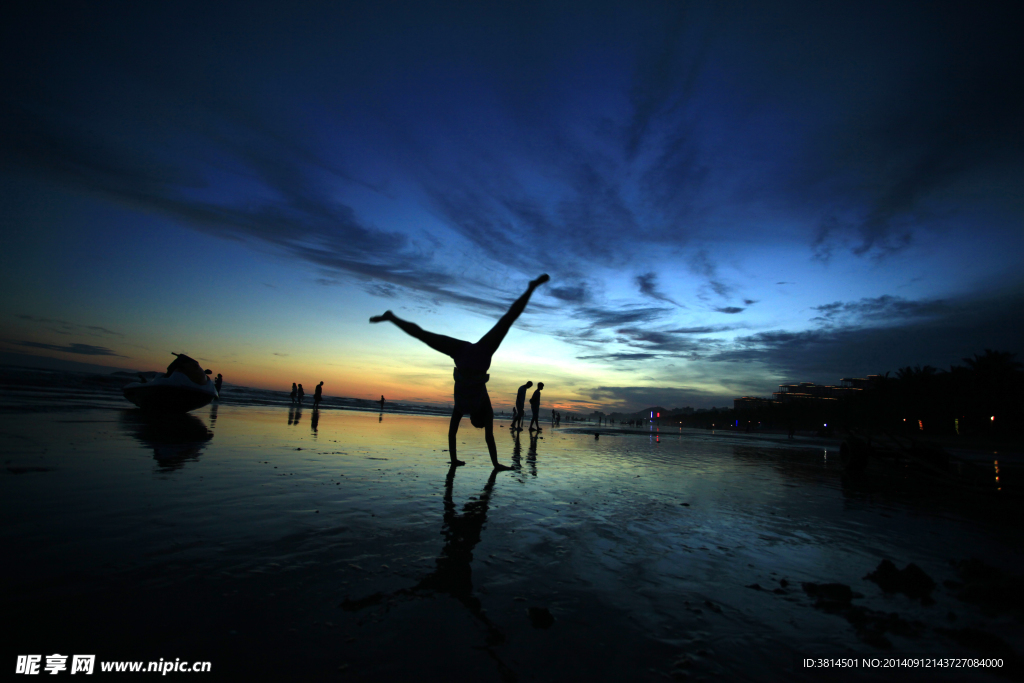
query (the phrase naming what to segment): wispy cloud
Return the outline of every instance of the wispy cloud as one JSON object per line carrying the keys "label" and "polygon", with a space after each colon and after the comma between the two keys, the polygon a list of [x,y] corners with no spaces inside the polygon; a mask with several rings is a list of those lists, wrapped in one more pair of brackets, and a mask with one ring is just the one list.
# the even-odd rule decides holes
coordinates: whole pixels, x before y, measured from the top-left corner
{"label": "wispy cloud", "polygon": [[914,301],[891,295],[884,295],[874,298],[866,298],[853,302],[836,302],[811,308],[821,314],[810,320],[827,325],[833,325],[841,322],[846,324],[861,323],[874,323],[894,320],[903,321],[909,319],[948,314],[952,308],[947,300],[934,300]]}
{"label": "wispy cloud", "polygon": [[25,314],[17,314],[16,318],[26,321],[44,325],[51,330],[63,334],[90,334],[96,336],[113,336],[124,337],[122,333],[110,330],[101,326],[79,324],[59,319],[55,319]]}
{"label": "wispy cloud", "polygon": [[78,343],[72,343],[65,345],[61,345],[27,341],[17,341],[12,343],[21,346],[73,354],[95,356],[106,356],[125,357],[108,348],[94,345]]}
{"label": "wispy cloud", "polygon": [[403,233],[370,227],[359,219],[351,207],[336,200],[329,191],[330,165],[306,149],[306,145],[282,132],[273,134],[264,127],[236,120],[230,122],[231,138],[207,135],[201,144],[231,160],[246,182],[259,188],[258,200],[235,198],[230,194],[206,192],[218,170],[195,163],[185,167],[158,155],[154,149],[136,149],[121,145],[113,134],[37,103],[35,110],[8,102],[4,108],[5,132],[0,138],[0,149],[5,159],[61,179],[80,188],[137,208],[158,212],[182,221],[203,232],[234,239],[253,240],[267,244],[295,258],[331,272],[405,287],[442,300],[489,309],[501,308],[488,294],[488,286],[477,283],[484,296],[468,295],[465,279],[435,264],[430,253]]}
{"label": "wispy cloud", "polygon": [[717,325],[711,326],[688,327],[672,329],[668,331],[674,334],[693,335],[703,335],[724,332],[739,329],[737,325]]}
{"label": "wispy cloud", "polygon": [[683,308],[683,306],[662,292],[658,286],[658,279],[656,273],[649,272],[636,276],[634,280],[642,294],[653,299],[664,301]]}
{"label": "wispy cloud", "polygon": [[591,329],[617,327],[639,322],[651,322],[663,317],[672,311],[670,309],[651,307],[636,307],[632,306],[619,308],[603,308],[590,306],[580,308],[579,313],[588,324]]}
{"label": "wispy cloud", "polygon": [[[1020,180],[1020,156],[1024,149],[1018,126],[1024,114],[1024,101],[1019,88],[1024,72],[1024,49],[1009,22],[1001,22],[986,13],[965,12],[956,17],[956,50],[949,49],[945,33],[952,27],[939,28],[920,49],[915,69],[898,70],[901,78],[891,89],[862,109],[857,124],[835,129],[812,150],[817,156],[807,167],[817,178],[815,186],[826,191],[836,209],[823,214],[813,246],[824,260],[838,247],[848,247],[853,254],[881,258],[902,251],[914,243],[922,225],[941,224],[953,213],[972,210],[977,201],[1007,209],[1015,203],[1001,182],[977,182],[1008,173]],[[946,200],[969,184],[976,187],[972,202],[956,208]]]}
{"label": "wispy cloud", "polygon": [[738,337],[732,342],[714,349],[704,359],[710,362],[744,363],[785,375],[789,380],[834,382],[842,376],[878,373],[911,364],[928,364],[938,367],[946,367],[983,348],[1005,349],[1018,352],[1024,344],[1024,323],[1017,313],[1024,305],[1024,293],[1011,292],[997,298],[912,302],[885,296],[846,304],[837,303],[824,306],[826,314],[819,319],[820,327],[807,330],[771,330]]}
{"label": "wispy cloud", "polygon": [[580,360],[597,360],[605,362],[642,361],[656,358],[660,355],[656,353],[632,352],[610,352],[606,353],[583,355],[578,355],[576,358]]}
{"label": "wispy cloud", "polygon": [[[707,249],[701,249],[690,255],[688,266],[692,273],[706,280],[706,284],[700,289],[705,290],[709,289],[720,298],[729,298],[735,289],[724,282],[718,273],[718,268]],[[698,291],[698,296],[706,301],[709,297],[705,291]]]}
{"label": "wispy cloud", "polygon": [[583,304],[589,301],[591,298],[585,286],[581,285],[572,286],[552,287],[546,291],[548,294],[558,299],[569,303],[578,304]]}

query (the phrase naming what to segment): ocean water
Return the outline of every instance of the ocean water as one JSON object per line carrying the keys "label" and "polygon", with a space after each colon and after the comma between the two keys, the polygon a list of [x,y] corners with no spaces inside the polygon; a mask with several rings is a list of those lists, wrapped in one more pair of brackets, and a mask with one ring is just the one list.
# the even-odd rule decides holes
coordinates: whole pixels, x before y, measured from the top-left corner
{"label": "ocean water", "polygon": [[[138,381],[138,373],[119,371],[104,374],[4,365],[0,365],[0,409],[15,410],[35,410],[58,406],[63,409],[125,406],[122,389],[126,384]],[[219,405],[246,406],[291,406],[290,391],[278,391],[227,384],[223,384]],[[378,401],[346,397],[324,396],[321,405],[322,409],[341,408],[349,410],[380,411]],[[450,415],[450,407],[388,401],[385,406],[388,413],[435,415]],[[312,408],[314,387],[305,394],[303,405],[308,409]],[[157,372],[146,372],[147,377],[156,376]]]}
{"label": "ocean water", "polygon": [[[3,647],[10,667],[19,654],[95,654],[98,660],[211,661],[213,678],[266,674],[304,680],[836,680],[1005,680],[1020,675],[1021,619],[1018,575],[1023,562],[1018,499],[942,488],[908,473],[852,478],[843,474],[834,447],[782,444],[694,431],[595,435],[546,425],[541,435],[513,434],[497,420],[498,458],[514,470],[492,473],[481,431],[463,421],[458,454],[468,465],[448,468],[446,417],[248,403],[218,404],[173,418],[147,416],[107,389],[77,388],[10,397],[0,411],[4,613],[18,631]],[[807,669],[805,658],[888,662],[909,658],[1001,659],[1003,668]],[[912,562],[934,581],[926,598],[885,590],[866,577],[886,558],[900,570]],[[990,569],[1006,599],[976,591],[961,562],[973,558]]]}

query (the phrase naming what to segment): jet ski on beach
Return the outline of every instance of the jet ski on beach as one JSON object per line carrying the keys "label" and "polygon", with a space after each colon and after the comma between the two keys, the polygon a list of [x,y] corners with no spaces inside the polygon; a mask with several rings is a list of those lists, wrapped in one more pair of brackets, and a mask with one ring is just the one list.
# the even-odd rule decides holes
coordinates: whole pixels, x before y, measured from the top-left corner
{"label": "jet ski on beach", "polygon": [[149,379],[140,374],[140,381],[128,384],[123,389],[125,398],[140,408],[153,411],[183,413],[208,405],[213,400],[219,397],[213,381],[207,375],[213,374],[210,369],[203,370],[197,361],[184,354],[173,353],[176,357],[168,367],[166,373]]}

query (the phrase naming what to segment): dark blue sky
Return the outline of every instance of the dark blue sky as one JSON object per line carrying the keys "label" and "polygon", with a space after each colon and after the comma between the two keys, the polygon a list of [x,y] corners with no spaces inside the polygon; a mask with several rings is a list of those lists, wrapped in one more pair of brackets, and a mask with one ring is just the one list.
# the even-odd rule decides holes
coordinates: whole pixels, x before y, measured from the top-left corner
{"label": "dark blue sky", "polygon": [[1024,103],[1021,6],[1007,3],[585,3],[331,3],[284,6],[177,4],[173,6],[24,4],[1,27],[4,68],[0,136],[0,206],[3,222],[3,350],[147,367],[184,348],[249,383],[276,386],[294,374],[329,367],[337,393],[375,395],[382,384],[399,397],[437,400],[448,392],[447,363],[365,323],[366,316],[390,307],[435,330],[469,339],[481,334],[531,276],[548,271],[553,278],[495,361],[504,382],[538,374],[571,405],[720,405],[741,394],[768,394],[780,381],[825,381],[927,363],[944,367],[985,348],[1022,352]]}

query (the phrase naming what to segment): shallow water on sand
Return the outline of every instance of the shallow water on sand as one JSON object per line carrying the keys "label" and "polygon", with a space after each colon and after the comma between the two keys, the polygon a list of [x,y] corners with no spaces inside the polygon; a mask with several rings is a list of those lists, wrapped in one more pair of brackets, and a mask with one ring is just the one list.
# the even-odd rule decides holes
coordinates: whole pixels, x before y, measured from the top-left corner
{"label": "shallow water on sand", "polygon": [[[1024,558],[1013,502],[934,490],[908,481],[850,480],[842,476],[837,452],[718,437],[704,432],[643,435],[580,434],[547,426],[538,439],[496,428],[500,459],[516,469],[492,476],[481,432],[465,422],[458,438],[465,467],[449,472],[445,418],[343,411],[216,405],[173,420],[146,418],[140,411],[104,407],[0,413],[2,544],[5,613],[22,628],[4,648],[6,654],[95,653],[99,660],[206,659],[222,677],[267,672],[303,679],[589,680],[644,679],[833,680],[835,673],[802,668],[803,657],[973,657],[1021,650],[1021,614],[962,601],[943,581],[959,578],[950,561],[973,557],[1013,573]],[[864,579],[886,557],[901,568],[913,561],[938,583],[929,605]],[[1005,680],[980,669],[857,670],[844,673],[866,679]],[[847,584],[854,592],[852,603],[822,605],[800,586],[805,582]]]}

